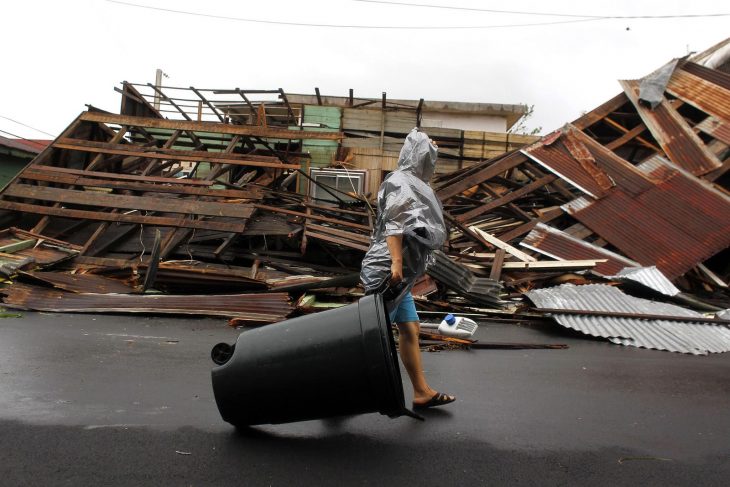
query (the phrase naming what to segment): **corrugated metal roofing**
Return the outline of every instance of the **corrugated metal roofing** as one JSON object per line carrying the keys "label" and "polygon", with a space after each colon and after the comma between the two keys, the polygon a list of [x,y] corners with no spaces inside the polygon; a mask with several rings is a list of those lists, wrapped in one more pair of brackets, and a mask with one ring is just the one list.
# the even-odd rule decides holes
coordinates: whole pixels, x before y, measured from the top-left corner
{"label": "corrugated metal roofing", "polygon": [[695,75],[705,80],[727,89],[730,90],[730,76],[726,73],[700,65],[692,62],[688,62],[682,66],[682,70]]}
{"label": "corrugated metal roofing", "polygon": [[674,296],[680,293],[680,290],[663,274],[653,265],[648,267],[626,267],[613,276],[607,276],[607,278],[625,281],[631,281],[636,282],[668,296]]}
{"label": "corrugated metal roofing", "polygon": [[679,69],[671,79],[667,87],[668,92],[687,102],[708,114],[713,115],[725,120],[730,120],[730,107],[727,102],[730,98],[730,91],[713,83]]}
{"label": "corrugated metal roofing", "polygon": [[50,144],[53,140],[35,140],[17,139],[0,136],[0,146],[4,146],[9,148],[26,152],[33,154],[38,154]]}
{"label": "corrugated metal roofing", "polygon": [[626,295],[615,287],[595,284],[580,286],[566,284],[556,287],[531,291],[527,293],[528,298],[537,306],[543,308],[619,312],[673,316],[687,316],[687,322],[646,319],[580,315],[555,315],[554,319],[561,325],[589,335],[606,338],[617,344],[653,349],[700,355],[730,351],[730,328],[726,325],[691,322],[693,317],[704,317],[701,314],[678,306],[646,300]]}
{"label": "corrugated metal roofing", "polygon": [[565,205],[565,210],[631,258],[646,266],[655,265],[671,279],[680,275],[706,259],[730,246],[730,198],[710,185],[660,157],[655,157],[638,167],[656,182],[651,188],[637,196],[627,194],[620,188],[615,188],[610,195],[594,202],[584,197]]}
{"label": "corrugated metal roofing", "polygon": [[578,163],[561,140],[557,140],[545,145],[544,140],[521,151],[535,161],[582,191],[596,198],[600,198],[604,196],[608,188],[601,186],[597,181],[596,173],[601,173],[604,178],[609,178],[607,174],[596,166],[593,174],[589,173],[584,166]]}
{"label": "corrugated metal roofing", "polygon": [[473,274],[470,269],[463,265],[454,261],[441,251],[434,251],[435,261],[429,267],[427,271],[429,275],[438,281],[444,283],[449,289],[456,290],[463,296],[470,301],[481,305],[490,306],[501,307],[504,303],[499,296],[502,287],[498,280],[493,279],[478,277]]}
{"label": "corrugated metal roofing", "polygon": [[639,104],[638,93],[639,82],[634,80],[625,80],[621,82],[627,96],[631,99],[643,121],[663,150],[672,161],[696,175],[702,175],[721,166],[720,161],[712,154],[704,148],[704,144],[683,118],[664,101],[654,109],[649,109]]}
{"label": "corrugated metal roofing", "polygon": [[641,265],[636,262],[602,248],[576,238],[564,232],[544,224],[540,222],[520,243],[520,245],[550,257],[560,260],[589,259],[607,259],[607,262],[599,263],[592,271],[603,276],[614,274],[626,267],[632,267]]}
{"label": "corrugated metal roofing", "polygon": [[287,293],[238,294],[230,295],[148,295],[73,293],[25,285],[17,283],[2,289],[2,294],[6,295],[4,302],[6,307],[44,311],[86,313],[112,312],[127,313],[175,314],[210,316],[238,317],[242,321],[249,321],[253,323],[269,323],[283,320],[293,310]]}

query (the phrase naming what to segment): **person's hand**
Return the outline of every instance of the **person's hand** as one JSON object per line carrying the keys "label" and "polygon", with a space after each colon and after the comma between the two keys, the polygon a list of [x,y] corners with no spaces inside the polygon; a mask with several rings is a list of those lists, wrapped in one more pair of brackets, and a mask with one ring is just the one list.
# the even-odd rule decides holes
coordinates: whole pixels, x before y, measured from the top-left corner
{"label": "person's hand", "polygon": [[394,286],[400,283],[403,279],[402,262],[397,261],[393,261],[391,265],[391,275],[390,284]]}

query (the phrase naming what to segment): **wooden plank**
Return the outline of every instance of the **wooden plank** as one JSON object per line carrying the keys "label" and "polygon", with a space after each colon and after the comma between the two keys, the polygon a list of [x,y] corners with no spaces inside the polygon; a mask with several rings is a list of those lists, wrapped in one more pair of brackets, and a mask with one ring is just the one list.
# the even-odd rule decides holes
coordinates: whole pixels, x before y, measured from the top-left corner
{"label": "wooden plank", "polygon": [[473,173],[466,177],[460,178],[451,184],[439,188],[436,193],[439,198],[444,201],[480,183],[506,171],[526,161],[526,156],[518,152],[515,152],[496,162],[487,166],[484,168]]}
{"label": "wooden plank", "polygon": [[609,259],[588,259],[584,260],[571,260],[549,261],[523,262],[505,262],[502,269],[517,270],[573,270],[590,269],[601,263],[607,262]]}
{"label": "wooden plank", "polygon": [[496,199],[494,199],[465,213],[457,217],[457,220],[464,222],[468,221],[489,211],[512,202],[548,184],[558,178],[554,175],[550,174],[540,178],[516,190],[510,192]]}
{"label": "wooden plank", "polygon": [[615,127],[624,133],[618,138],[606,144],[604,144],[606,148],[610,149],[612,151],[622,146],[637,137],[643,132],[648,129],[646,127],[643,123],[641,123],[629,130],[628,130],[621,126]]}
{"label": "wooden plank", "polygon": [[[630,131],[624,127],[620,124],[616,122],[609,117],[605,117],[604,122],[619,131],[624,133],[624,137],[627,137],[635,131],[639,130],[639,134],[648,128],[642,123],[635,127]],[[630,138],[636,137],[639,142],[644,145],[651,150],[659,153],[662,152],[660,148],[643,138],[638,136],[638,134]],[[604,146],[612,150],[614,149],[607,144]]]}
{"label": "wooden plank", "polygon": [[582,130],[589,127],[620,108],[629,101],[625,93],[621,93],[593,110],[583,115],[571,124]]}
{"label": "wooden plank", "polygon": [[29,169],[48,172],[59,172],[67,174],[73,174],[81,176],[94,177],[98,177],[104,179],[110,179],[136,181],[194,186],[212,186],[216,182],[197,179],[189,179],[132,175],[74,169],[53,166],[39,165],[32,165]]}
{"label": "wooden plank", "polygon": [[559,208],[555,208],[546,212],[538,218],[534,219],[519,226],[507,232],[500,235],[501,239],[507,242],[511,241],[516,238],[528,233],[539,223],[546,223],[562,215],[563,215],[563,210]]}
{"label": "wooden plank", "polygon": [[126,116],[122,115],[85,112],[80,116],[80,120],[103,123],[127,125],[135,127],[145,127],[189,131],[207,132],[272,138],[298,140],[302,139],[337,140],[342,138],[344,134],[337,132],[322,132],[281,129],[260,126],[223,124],[212,122],[196,122]]}
{"label": "wooden plank", "polygon": [[495,279],[493,280],[499,281],[501,276],[501,272],[503,267],[506,251],[500,248],[496,252],[495,256],[490,272],[490,279]]}
{"label": "wooden plank", "polygon": [[362,225],[327,217],[305,213],[278,207],[260,204],[254,204],[253,206],[258,209],[295,216],[303,218],[337,224],[338,225],[363,230],[368,232],[371,230],[369,226]]}
{"label": "wooden plank", "polygon": [[221,163],[261,167],[271,167],[285,169],[298,169],[300,164],[284,164],[275,157],[263,156],[250,156],[200,151],[188,151],[173,149],[140,146],[125,144],[116,144],[67,138],[63,138],[54,144],[55,148],[86,152],[108,154],[113,154],[150,159],[170,159],[182,161]]}
{"label": "wooden plank", "polygon": [[[112,138],[109,142],[114,144],[119,143],[123,139],[129,128],[128,126],[122,126],[119,130]],[[98,166],[102,162],[104,158],[104,154],[99,154],[87,165],[86,170],[92,170]],[[66,139],[66,137],[60,137],[53,143]]]}
{"label": "wooden plank", "polygon": [[525,253],[503,241],[484,231],[475,226],[470,226],[469,229],[477,234],[494,246],[498,248],[503,249],[508,253],[522,261],[527,262],[533,262],[537,260],[533,257]]}
{"label": "wooden plank", "polygon": [[142,196],[133,196],[113,194],[108,194],[92,191],[85,191],[19,184],[15,184],[4,192],[4,196],[10,196],[18,198],[100,207],[123,209],[154,211],[169,213],[178,213],[193,215],[218,216],[241,218],[249,218],[253,210],[251,205],[231,204],[211,202],[182,200],[177,198],[158,198]]}
{"label": "wooden plank", "polygon": [[21,179],[65,184],[74,186],[118,189],[143,192],[160,193],[167,193],[226,198],[247,199],[260,198],[263,193],[259,190],[244,190],[214,189],[207,187],[172,185],[126,181],[113,181],[89,178],[74,175],[41,171],[35,171],[31,168],[23,172]]}
{"label": "wooden plank", "polygon": [[59,207],[53,207],[0,200],[0,209],[8,210],[67,218],[142,224],[170,227],[180,227],[230,232],[240,232],[244,230],[246,223],[234,223],[199,220],[188,220],[182,221],[178,218],[174,218],[118,213],[101,212],[84,210],[78,210]]}
{"label": "wooden plank", "polygon": [[309,222],[311,223],[306,224],[305,232],[311,229],[319,233],[324,233],[329,234],[351,240],[363,243],[368,247],[370,243],[370,237],[366,235],[360,234],[355,233],[324,226],[316,224]]}
{"label": "wooden plank", "polygon": [[334,237],[327,235],[308,230],[304,233],[309,237],[318,239],[330,242],[336,244],[341,245],[363,251],[367,251],[369,247],[365,245],[360,244],[344,239],[340,237]]}

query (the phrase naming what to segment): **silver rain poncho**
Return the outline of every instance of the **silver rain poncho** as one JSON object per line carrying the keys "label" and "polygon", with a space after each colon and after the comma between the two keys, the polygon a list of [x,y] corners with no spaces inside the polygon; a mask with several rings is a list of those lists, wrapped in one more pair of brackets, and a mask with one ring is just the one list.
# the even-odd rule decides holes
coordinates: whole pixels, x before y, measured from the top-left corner
{"label": "silver rain poncho", "polygon": [[416,279],[424,274],[427,266],[432,258],[432,251],[440,248],[446,240],[446,228],[443,217],[441,203],[428,183],[434,172],[437,156],[437,148],[431,144],[427,135],[414,128],[408,135],[399,155],[398,168],[387,176],[380,187],[377,198],[378,213],[370,246],[362,262],[361,279],[366,292],[371,292],[379,286],[391,271],[391,259],[386,240],[388,236],[402,235],[403,279],[402,291],[388,308],[394,308],[412,287]]}

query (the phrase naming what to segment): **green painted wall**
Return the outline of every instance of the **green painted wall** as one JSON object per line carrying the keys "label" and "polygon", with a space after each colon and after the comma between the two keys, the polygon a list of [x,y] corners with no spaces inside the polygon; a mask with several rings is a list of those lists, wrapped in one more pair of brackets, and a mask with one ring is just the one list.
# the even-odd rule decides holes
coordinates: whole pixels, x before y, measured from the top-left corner
{"label": "green painted wall", "polygon": [[32,159],[15,157],[7,154],[0,154],[0,189],[5,187]]}

